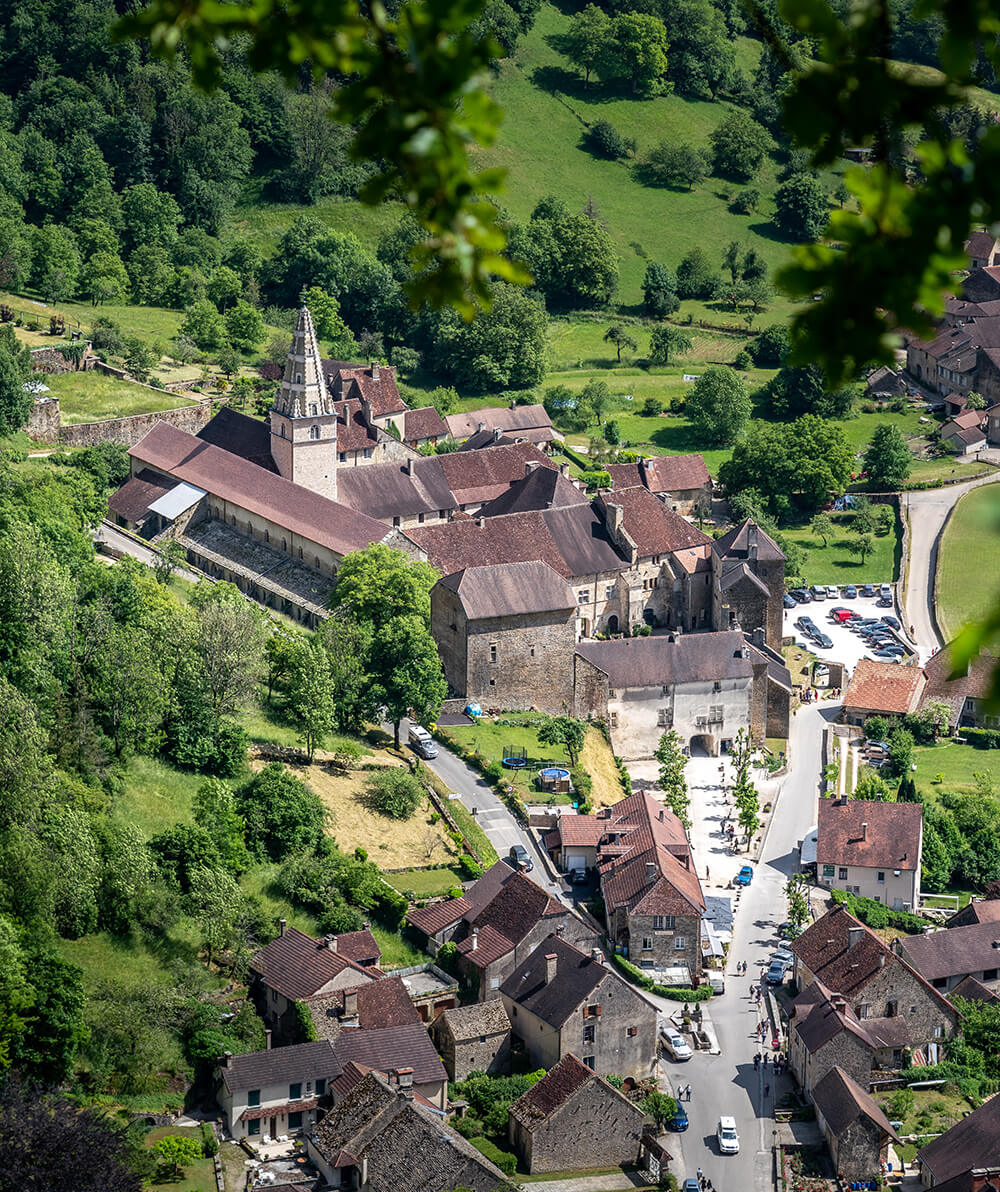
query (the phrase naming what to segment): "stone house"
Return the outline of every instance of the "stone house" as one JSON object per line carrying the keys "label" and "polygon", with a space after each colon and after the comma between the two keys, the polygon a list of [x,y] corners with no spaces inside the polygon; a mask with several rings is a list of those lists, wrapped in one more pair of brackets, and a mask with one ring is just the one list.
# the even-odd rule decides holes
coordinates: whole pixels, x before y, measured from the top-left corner
{"label": "stone house", "polygon": [[531,707],[553,714],[564,714],[572,705],[572,660],[576,628],[576,597],[569,584],[546,563],[537,561],[463,569],[439,581],[431,591],[431,626],[451,693],[464,700],[511,709]]}
{"label": "stone house", "polygon": [[663,732],[673,727],[687,748],[702,748],[712,757],[727,751],[739,731],[750,731],[755,738],[787,734],[792,682],[781,658],[764,647],[754,647],[742,633],[732,631],[622,639],[608,642],[581,642],[575,649],[574,706],[577,717],[603,719],[608,724],[615,753],[627,760],[653,757]]}
{"label": "stone house", "polygon": [[961,300],[950,302],[947,316],[934,336],[927,340],[909,339],[906,346],[907,356],[906,370],[926,387],[940,394],[979,392],[993,403],[1000,398],[1000,319],[996,302],[1000,297],[1000,266],[979,268],[963,281]]}
{"label": "stone house", "polygon": [[794,980],[797,988],[802,991],[818,979],[830,991],[842,995],[862,1025],[869,1019],[905,1018],[912,1047],[927,1061],[934,1064],[942,1053],[940,1046],[956,1032],[959,1019],[954,1007],[904,958],[885,945],[881,939],[856,919],[841,904],[837,904],[790,945],[794,956]]}
{"label": "stone house", "polygon": [[511,1052],[510,1048],[511,1032],[510,1023],[502,1001],[495,999],[487,1002],[459,1007],[444,1012],[432,1023],[431,1034],[451,1081],[463,1081],[472,1071],[483,1071],[489,1074],[504,1075],[510,1072]]}
{"label": "stone house", "polygon": [[450,1192],[459,1187],[474,1192],[496,1192],[509,1184],[502,1172],[456,1131],[413,1090],[411,1074],[404,1069],[389,1073],[366,1072],[307,1138],[306,1156],[316,1165],[327,1187],[362,1192]]}
{"label": "stone house", "polygon": [[400,1070],[408,1071],[413,1089],[430,1105],[441,1111],[447,1109],[447,1073],[424,1025],[419,1020],[401,1025],[370,1029],[344,1029],[332,1045],[336,1056],[343,1068],[350,1063],[385,1073]]}
{"label": "stone house", "polygon": [[973,232],[965,243],[964,249],[969,259],[969,268],[973,271],[986,267],[1000,265],[1000,241],[989,231],[982,230]]}
{"label": "stone house", "polygon": [[785,592],[785,556],[775,542],[749,518],[712,543],[715,560],[713,599],[714,607],[712,622],[716,629],[723,630],[737,626],[749,635],[757,628],[764,631],[764,643],[772,650],[780,653],[783,630],[783,600]]}
{"label": "stone house", "polygon": [[994,920],[963,926],[957,926],[902,939],[898,943],[898,952],[937,990],[946,994],[968,977],[972,977],[993,992],[1000,991],[1000,925]]}
{"label": "stone house", "polygon": [[922,1186],[948,1192],[989,1192],[1000,1185],[1000,1097],[994,1096],[918,1151],[916,1158]]}
{"label": "stone house", "polygon": [[550,418],[542,405],[512,405],[508,407],[486,408],[448,415],[445,420],[450,437],[461,444],[477,433],[490,433],[497,432],[516,441],[531,442],[548,449],[554,441],[561,440],[562,436],[553,426]]}
{"label": "stone house", "polygon": [[322,1040],[233,1056],[227,1053],[216,1070],[217,1099],[223,1111],[227,1132],[236,1140],[246,1138],[262,1142],[275,1141],[285,1135],[309,1131],[318,1119],[320,1108],[327,1103],[328,1084],[341,1073],[341,1065],[328,1041]]}
{"label": "stone house", "polygon": [[905,396],[907,389],[906,381],[900,372],[886,366],[882,366],[872,371],[866,379],[866,392],[868,396],[878,399]]}
{"label": "stone house", "polygon": [[945,703],[950,710],[949,728],[954,729],[963,727],[1000,728],[1000,717],[989,701],[992,675],[999,659],[984,650],[965,666],[964,673],[952,678],[955,668],[953,644],[949,643],[924,663],[923,671],[926,681],[921,697],[920,710],[924,710],[932,703]]}
{"label": "stone house", "polygon": [[817,876],[819,884],[828,889],[839,889],[880,902],[894,910],[912,911],[919,905],[923,818],[921,804],[851,800],[844,798],[820,799],[817,830]]}
{"label": "stone house", "polygon": [[859,1085],[848,1073],[835,1066],[813,1089],[813,1101],[817,1115],[817,1121],[830,1149],[835,1168],[846,1180],[868,1180],[880,1176],[885,1169],[889,1143],[901,1144],[901,1140],[867,1090]]}
{"label": "stone house", "polygon": [[383,976],[377,967],[359,963],[351,958],[351,952],[358,951],[366,961],[371,957],[373,940],[368,930],[339,936],[329,935],[320,941],[286,925],[282,919],[279,936],[254,954],[249,967],[249,992],[259,1014],[278,1037],[297,1038],[299,1026],[295,1004],[300,1001],[341,990],[356,989]]}
{"label": "stone house", "polygon": [[939,436],[941,441],[957,454],[971,454],[986,446],[986,428],[988,420],[984,412],[974,410],[970,410],[951,417],[940,427]]}
{"label": "stone house", "polygon": [[405,411],[404,415],[402,437],[404,443],[412,449],[428,444],[434,446],[448,437],[448,426],[434,406]]}
{"label": "stone house", "polygon": [[658,497],[672,510],[687,516],[708,515],[711,510],[713,482],[701,454],[672,456],[654,456],[634,463],[610,465],[606,469],[612,477],[612,488],[615,492],[634,487],[643,487]]}
{"label": "stone house", "polygon": [[870,716],[894,716],[915,712],[920,705],[926,680],[922,671],[918,667],[875,661],[863,657],[858,663],[852,675],[844,698],[842,715],[845,723],[862,726]]}
{"label": "stone house", "polygon": [[524,1167],[532,1174],[566,1170],[610,1167],[635,1162],[639,1154],[644,1115],[641,1109],[571,1053],[549,1070],[544,1077],[510,1106],[509,1138]]}
{"label": "stone house", "polygon": [[356,1029],[370,1030],[421,1022],[421,1018],[402,979],[394,974],[352,988],[320,993],[301,1000],[311,1015],[317,1037],[334,1041],[346,1030]]}
{"label": "stone house", "polygon": [[517,1047],[528,1053],[530,1067],[551,1069],[569,1053],[581,1056],[584,1066],[602,1075],[615,1074],[640,1078],[649,1076],[655,1066],[657,1011],[614,971],[605,965],[598,948],[589,956],[554,934],[542,942],[500,987]]}

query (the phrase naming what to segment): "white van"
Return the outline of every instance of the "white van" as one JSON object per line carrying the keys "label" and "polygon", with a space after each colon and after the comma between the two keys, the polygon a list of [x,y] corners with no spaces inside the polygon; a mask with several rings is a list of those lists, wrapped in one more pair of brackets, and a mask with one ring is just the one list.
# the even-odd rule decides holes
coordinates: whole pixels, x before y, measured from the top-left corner
{"label": "white van", "polygon": [[708,983],[714,995],[718,996],[724,994],[725,990],[725,978],[724,973],[717,971],[713,971],[708,973]]}
{"label": "white van", "polygon": [[430,759],[438,756],[438,749],[433,739],[427,731],[418,725],[412,725],[409,730],[408,737],[408,744],[421,758]]}

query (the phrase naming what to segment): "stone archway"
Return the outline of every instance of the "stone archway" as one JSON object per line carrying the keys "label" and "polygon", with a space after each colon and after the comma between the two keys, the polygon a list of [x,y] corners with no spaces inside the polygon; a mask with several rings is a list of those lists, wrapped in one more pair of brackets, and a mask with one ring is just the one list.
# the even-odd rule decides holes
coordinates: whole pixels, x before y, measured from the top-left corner
{"label": "stone archway", "polygon": [[689,752],[692,757],[713,757],[718,756],[718,744],[714,735],[706,733],[692,735],[689,744]]}
{"label": "stone archway", "polygon": [[607,624],[607,629],[609,634],[616,634],[620,632],[620,624],[618,614],[612,614],[608,617]]}

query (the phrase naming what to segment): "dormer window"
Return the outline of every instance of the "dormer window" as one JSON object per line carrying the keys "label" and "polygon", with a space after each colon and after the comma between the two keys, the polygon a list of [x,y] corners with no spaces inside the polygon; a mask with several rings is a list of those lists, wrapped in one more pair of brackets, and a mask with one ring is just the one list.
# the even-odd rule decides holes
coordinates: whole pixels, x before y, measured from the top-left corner
{"label": "dormer window", "polygon": [[318,415],[318,405],[314,403],[310,405],[310,415],[314,417]]}

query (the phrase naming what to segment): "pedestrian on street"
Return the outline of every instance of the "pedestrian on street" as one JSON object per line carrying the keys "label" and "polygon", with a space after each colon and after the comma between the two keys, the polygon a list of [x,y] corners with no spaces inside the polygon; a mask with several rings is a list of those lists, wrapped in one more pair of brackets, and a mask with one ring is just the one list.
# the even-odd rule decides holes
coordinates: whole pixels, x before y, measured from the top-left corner
{"label": "pedestrian on street", "polygon": [[678,1102],[682,1102],[684,1099],[684,1086],[678,1086],[677,1094],[677,1098]]}
{"label": "pedestrian on street", "polygon": [[763,1063],[766,1070],[768,1061],[768,1056],[765,1051],[763,1054]]}
{"label": "pedestrian on street", "polygon": [[769,1095],[770,1087],[769,1083],[765,1083],[764,1090],[764,1096],[765,1098]]}
{"label": "pedestrian on street", "polygon": [[686,1099],[689,1103],[691,1099],[691,1087],[689,1083],[685,1088],[686,1095]]}
{"label": "pedestrian on street", "polygon": [[754,1060],[754,1065],[755,1071],[759,1070],[760,1062],[760,1052],[755,1053]]}
{"label": "pedestrian on street", "polygon": [[704,1182],[705,1178],[703,1170],[699,1167],[696,1172],[696,1177],[701,1185],[704,1186]]}

